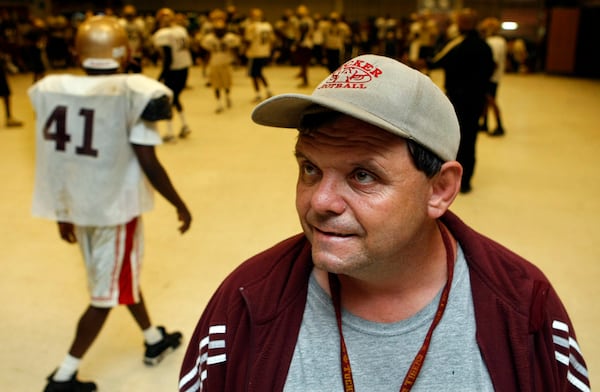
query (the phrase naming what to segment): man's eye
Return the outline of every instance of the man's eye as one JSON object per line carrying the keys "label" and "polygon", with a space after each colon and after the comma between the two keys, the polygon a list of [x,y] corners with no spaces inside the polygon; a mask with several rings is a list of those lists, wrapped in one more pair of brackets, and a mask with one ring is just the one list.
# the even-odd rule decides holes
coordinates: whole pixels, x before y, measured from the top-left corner
{"label": "man's eye", "polygon": [[302,166],[302,170],[303,174],[310,175],[314,174],[316,172],[316,168],[312,165],[308,164],[303,164]]}
{"label": "man's eye", "polygon": [[374,176],[370,173],[366,171],[362,170],[359,170],[354,173],[354,177],[358,183],[364,184],[369,183],[375,180]]}
{"label": "man's eye", "polygon": [[301,162],[299,166],[301,179],[302,178],[306,181],[314,181],[314,179],[318,177],[319,173],[319,171],[317,167],[309,163],[305,162]]}

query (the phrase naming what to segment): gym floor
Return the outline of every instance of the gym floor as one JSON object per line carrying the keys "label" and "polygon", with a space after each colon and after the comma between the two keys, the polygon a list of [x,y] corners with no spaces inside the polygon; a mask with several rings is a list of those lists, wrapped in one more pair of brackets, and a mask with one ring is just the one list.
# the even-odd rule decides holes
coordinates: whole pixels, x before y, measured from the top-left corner
{"label": "gym floor", "polygon": [[[254,95],[244,67],[234,70],[233,107],[217,115],[213,91],[207,87],[200,67],[194,67],[181,97],[192,132],[188,139],[157,147],[158,155],[194,216],[191,230],[181,237],[174,209],[157,194],[155,209],[144,216],[146,250],[142,278],[143,291],[154,323],[184,333],[184,345],[155,368],[143,366],[143,337],[125,308],[114,309],[100,336],[83,360],[79,378],[97,382],[100,391],[121,392],[139,391],[160,392],[177,390],[179,368],[188,339],[207,301],[221,280],[244,259],[300,230],[294,207],[296,168],[293,152],[296,131],[255,126],[250,119]],[[545,74],[507,74],[501,83],[498,96],[507,135],[497,139],[481,133],[478,143],[477,165],[471,194],[459,195],[452,207],[467,223],[532,261],[548,275],[569,311],[594,383],[594,369],[600,369],[599,307],[600,247],[600,203],[595,199],[600,193],[600,81]],[[34,114],[25,92],[32,82],[31,74],[9,75],[14,116],[26,123],[20,128],[0,128],[0,225],[2,276],[0,280],[1,338],[0,385],[7,391],[42,391],[46,378],[62,360],[70,344],[78,318],[88,303],[87,283],[78,247],[61,241],[55,223],[31,217],[30,208],[34,174]],[[312,91],[297,88],[296,69],[282,65],[264,70],[274,93]],[[312,67],[308,74],[313,87],[327,74],[323,67]],[[155,78],[158,68],[146,67],[145,73]],[[434,71],[432,78],[441,85],[443,74]]]}

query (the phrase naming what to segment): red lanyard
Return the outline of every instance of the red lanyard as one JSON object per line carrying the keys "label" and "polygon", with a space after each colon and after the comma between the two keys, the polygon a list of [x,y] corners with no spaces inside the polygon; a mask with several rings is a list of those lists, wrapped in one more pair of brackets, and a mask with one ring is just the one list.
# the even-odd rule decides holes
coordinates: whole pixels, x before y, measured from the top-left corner
{"label": "red lanyard", "polygon": [[[401,385],[400,392],[409,392],[413,386],[422,367],[431,342],[433,331],[439,323],[444,313],[448,301],[454,268],[454,254],[452,244],[446,229],[439,225],[446,252],[447,264],[447,282],[442,292],[436,313],[422,345],[411,365]],[[340,283],[337,275],[329,273],[329,279],[330,289],[335,310],[338,329],[340,337],[340,351],[342,367],[342,380],[345,392],[355,392],[355,390],[350,361],[342,331],[341,299],[340,296]]]}

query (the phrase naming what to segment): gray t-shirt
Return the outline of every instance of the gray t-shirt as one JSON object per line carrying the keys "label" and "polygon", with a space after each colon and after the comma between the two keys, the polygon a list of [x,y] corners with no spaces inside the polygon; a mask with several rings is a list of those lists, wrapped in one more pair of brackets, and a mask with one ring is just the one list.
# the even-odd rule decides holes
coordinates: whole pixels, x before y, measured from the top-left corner
{"label": "gray t-shirt", "polygon": [[[481,356],[475,337],[476,327],[469,275],[463,252],[459,245],[449,301],[443,317],[434,332],[428,353],[420,373],[413,387],[412,392],[451,391],[473,391],[482,392],[494,390],[485,364]],[[393,323],[379,323],[367,321],[343,310],[342,319],[344,337],[349,353],[356,392],[397,392],[411,364],[422,344],[436,312],[441,294],[441,290],[433,301],[411,318]],[[311,275],[307,301],[298,339],[284,389],[285,392],[322,392],[343,391],[339,342],[339,337],[332,300]]]}

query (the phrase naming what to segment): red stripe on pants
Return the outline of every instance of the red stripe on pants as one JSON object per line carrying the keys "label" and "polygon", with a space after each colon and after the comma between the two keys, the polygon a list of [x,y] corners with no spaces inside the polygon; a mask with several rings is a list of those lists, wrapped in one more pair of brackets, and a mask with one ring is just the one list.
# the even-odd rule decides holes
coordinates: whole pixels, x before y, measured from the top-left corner
{"label": "red stripe on pants", "polygon": [[119,277],[119,304],[134,304],[135,300],[132,276],[132,264],[131,255],[133,248],[138,219],[135,218],[126,224],[125,243],[122,266]]}

